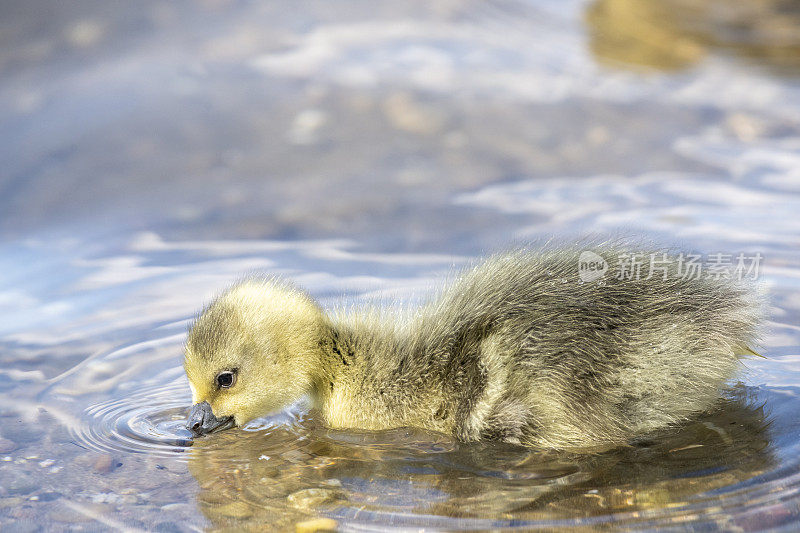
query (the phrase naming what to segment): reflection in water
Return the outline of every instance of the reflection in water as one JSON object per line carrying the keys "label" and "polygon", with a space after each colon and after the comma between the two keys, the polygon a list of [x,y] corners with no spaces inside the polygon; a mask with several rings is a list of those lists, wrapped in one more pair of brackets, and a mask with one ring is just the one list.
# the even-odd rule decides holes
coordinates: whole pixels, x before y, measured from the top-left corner
{"label": "reflection in water", "polygon": [[[332,517],[344,524],[353,519],[362,524],[429,525],[448,517],[450,528],[467,518],[472,526],[493,527],[585,519],[587,524],[605,521],[613,513],[629,513],[657,509],[686,514],[685,508],[713,490],[737,485],[772,468],[775,464],[762,405],[755,402],[750,390],[740,385],[716,410],[681,428],[626,447],[597,454],[579,455],[537,451],[496,443],[463,445],[440,435],[413,430],[396,430],[375,433],[326,430],[310,416],[298,416],[291,424],[254,431],[236,430],[197,440],[189,455],[189,470],[200,484],[199,507],[215,527],[270,525],[283,528],[319,515]],[[615,520],[638,521],[640,514],[617,514]]]}
{"label": "reflection in water", "polygon": [[800,71],[800,3],[793,0],[598,0],[588,6],[586,20],[590,28],[590,44],[592,52],[601,60],[656,68],[662,70],[676,70],[692,66],[705,56],[710,49],[720,49],[784,73]]}

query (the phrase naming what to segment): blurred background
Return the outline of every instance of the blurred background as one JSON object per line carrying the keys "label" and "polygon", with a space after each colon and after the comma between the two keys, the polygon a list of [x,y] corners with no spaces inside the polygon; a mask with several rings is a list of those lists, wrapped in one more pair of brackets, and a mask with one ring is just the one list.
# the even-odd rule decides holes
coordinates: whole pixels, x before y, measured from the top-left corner
{"label": "blurred background", "polygon": [[[166,239],[197,238],[297,239],[346,236],[380,250],[474,250],[508,238],[510,230],[547,214],[528,209],[512,224],[495,210],[452,201],[457,195],[493,184],[552,178],[582,179],[611,174],[621,183],[655,172],[736,180],[746,176],[757,149],[777,151],[771,165],[785,165],[797,152],[800,58],[800,5],[790,0],[730,0],[464,1],[383,3],[302,1],[295,4],[223,1],[183,2],[32,2],[3,2],[0,24],[0,107],[2,160],[0,233],[7,241],[58,230],[109,239],[131,231],[154,231]],[[778,167],[786,188],[799,182],[797,167]],[[752,162],[763,174],[767,163]]]}
{"label": "blurred background", "polygon": [[[175,442],[189,397],[181,368],[181,345],[188,320],[215,292],[248,271],[270,271],[293,277],[326,303],[376,298],[414,298],[456,264],[512,244],[593,233],[635,235],[705,253],[761,253],[772,321],[764,343],[771,362],[754,365],[749,383],[762,395],[786,389],[784,413],[797,413],[800,355],[800,4],[794,0],[584,0],[300,1],[288,3],[219,0],[154,2],[24,0],[0,2],[0,423],[0,511],[4,526],[21,520],[96,525],[176,529],[229,524],[231,513],[194,515],[196,481],[187,473],[184,454],[163,452]],[[784,443],[758,468],[797,472],[791,416],[772,425],[772,441]],[[481,516],[504,516],[510,511],[489,505]],[[405,500],[418,503],[431,497],[414,493]]]}

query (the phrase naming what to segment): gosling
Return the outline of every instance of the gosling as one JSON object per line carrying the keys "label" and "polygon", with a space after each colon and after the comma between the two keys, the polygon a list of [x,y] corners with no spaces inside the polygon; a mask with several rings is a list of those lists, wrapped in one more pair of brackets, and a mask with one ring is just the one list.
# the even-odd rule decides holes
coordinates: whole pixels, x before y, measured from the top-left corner
{"label": "gosling", "polygon": [[[575,246],[515,251],[498,255],[460,273],[451,285],[414,311],[392,318],[376,310],[328,314],[305,292],[278,278],[249,279],[231,287],[204,309],[191,327],[186,343],[184,367],[189,380],[194,404],[187,425],[195,436],[242,425],[308,396],[329,427],[375,430],[412,426],[447,433],[462,441],[499,440],[527,446],[558,449],[616,446],[681,422],[712,406],[740,365],[740,357],[756,353],[749,349],[757,339],[762,305],[746,282],[729,277],[688,275],[679,255],[606,245],[587,252]],[[659,268],[647,269],[650,257],[657,257]],[[594,270],[581,270],[587,255]]]}

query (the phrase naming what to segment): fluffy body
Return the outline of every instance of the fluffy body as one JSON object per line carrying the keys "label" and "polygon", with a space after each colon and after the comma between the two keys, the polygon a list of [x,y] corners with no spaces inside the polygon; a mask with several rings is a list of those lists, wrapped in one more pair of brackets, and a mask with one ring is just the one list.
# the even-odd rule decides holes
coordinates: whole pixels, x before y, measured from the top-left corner
{"label": "fluffy body", "polygon": [[[712,405],[740,365],[739,359],[756,340],[761,304],[748,285],[729,279],[692,279],[680,276],[675,257],[648,278],[645,270],[638,279],[617,279],[620,255],[636,253],[641,260],[654,251],[608,245],[594,249],[609,262],[609,272],[599,280],[583,283],[578,276],[579,248],[573,247],[516,251],[492,257],[464,272],[421,308],[395,318],[370,309],[353,314],[329,315],[304,292],[278,279],[249,279],[229,289],[204,310],[191,329],[186,346],[185,369],[192,385],[194,402],[208,401],[217,417],[233,416],[238,425],[280,408],[308,393],[330,427],[376,430],[412,426],[448,433],[463,441],[497,439],[529,446],[563,448],[615,445],[684,420]],[[236,385],[224,390],[215,386],[215,376],[224,369],[237,371]]]}

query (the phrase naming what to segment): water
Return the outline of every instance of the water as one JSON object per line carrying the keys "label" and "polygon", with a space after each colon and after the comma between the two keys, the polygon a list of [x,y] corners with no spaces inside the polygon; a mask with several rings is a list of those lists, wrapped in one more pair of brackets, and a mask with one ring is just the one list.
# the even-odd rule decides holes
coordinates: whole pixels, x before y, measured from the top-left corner
{"label": "water", "polygon": [[[89,1],[66,9],[32,1],[0,7],[0,158],[0,268],[0,527],[4,530],[195,530],[269,526],[281,531],[318,516],[333,519],[341,531],[529,529],[533,526],[624,529],[795,530],[800,522],[800,200],[800,11],[789,2],[597,0],[423,3],[306,2],[289,11],[278,6],[223,2],[120,5]],[[763,254],[759,277],[767,292],[770,318],[761,349],[717,408],[686,425],[622,448],[589,455],[545,453],[493,443],[462,445],[438,434],[402,429],[379,433],[329,430],[302,403],[238,429],[193,441],[183,426],[191,398],[180,364],[186,328],[201,305],[236,278],[253,271],[283,274],[304,286],[326,306],[416,301],[456,265],[511,243],[588,234],[632,234],[707,254]]]}

